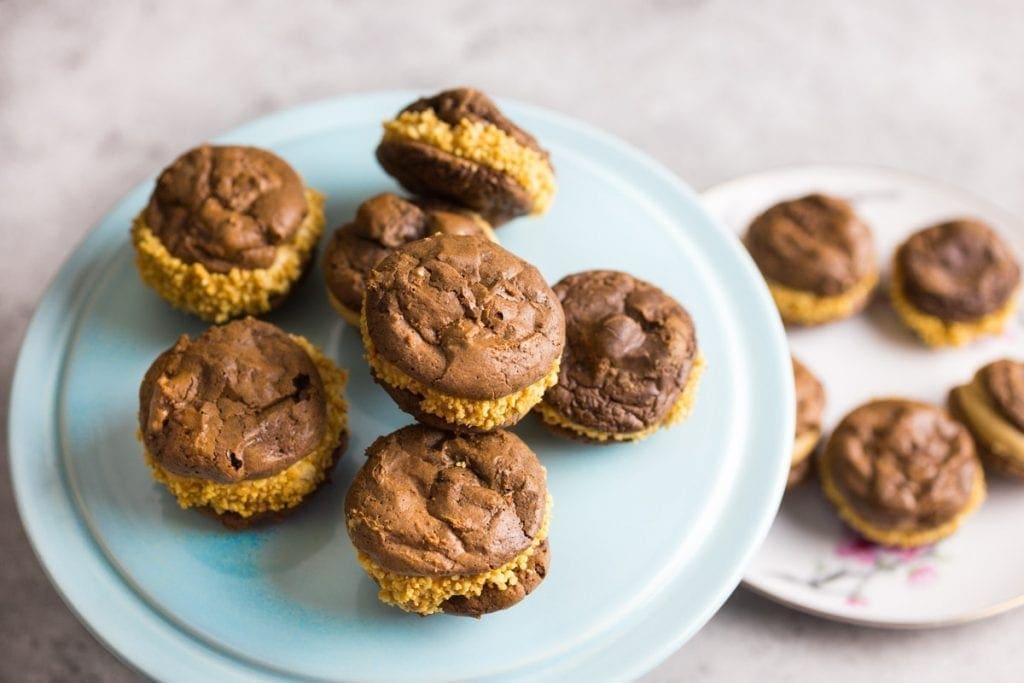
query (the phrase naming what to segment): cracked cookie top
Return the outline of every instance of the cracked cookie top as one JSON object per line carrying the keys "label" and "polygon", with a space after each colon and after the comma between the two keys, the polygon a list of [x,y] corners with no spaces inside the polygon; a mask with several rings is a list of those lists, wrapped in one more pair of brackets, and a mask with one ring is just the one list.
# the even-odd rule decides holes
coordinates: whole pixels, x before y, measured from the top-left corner
{"label": "cracked cookie top", "polygon": [[374,268],[366,282],[365,319],[367,333],[379,355],[407,375],[434,390],[460,398],[488,401],[517,392],[545,377],[560,356],[565,338],[565,322],[557,297],[536,268],[482,236],[436,235],[401,246]]}
{"label": "cracked cookie top", "polygon": [[501,430],[479,435],[458,435],[414,424],[377,439],[367,450],[367,460],[355,477],[345,499],[348,532],[355,546],[388,572],[407,575],[442,576],[477,574],[500,567],[527,548],[542,528],[547,493],[545,472],[534,452],[514,434]]}
{"label": "cracked cookie top", "polygon": [[698,352],[696,333],[688,312],[671,297],[653,285],[618,271],[589,271],[568,276],[555,285],[554,290],[562,304],[566,319],[567,339],[557,384],[546,392],[543,400],[572,422],[607,433],[626,433],[640,431],[663,420],[685,387]]}
{"label": "cracked cookie top", "polygon": [[285,161],[268,151],[253,147],[204,145],[186,152],[160,174],[145,213],[146,224],[161,241],[170,253],[187,263],[201,263],[211,272],[224,273],[235,267],[246,269],[268,268],[274,261],[277,246],[287,241],[296,233],[307,212],[304,186],[299,176]]}
{"label": "cracked cookie top", "polygon": [[139,424],[146,450],[167,470],[176,474],[226,483],[271,476],[307,455],[320,443],[326,423],[326,402],[321,378],[312,360],[299,345],[277,327],[250,317],[210,328],[192,341],[186,334],[156,359],[145,375],[139,394]]}
{"label": "cracked cookie top", "polygon": [[876,269],[874,244],[871,232],[849,203],[841,199],[821,194],[813,194],[804,197],[775,204],[757,217],[750,225],[744,238],[745,245],[765,278],[781,285],[822,296],[837,296],[848,290]]}
{"label": "cracked cookie top", "polygon": [[896,257],[902,277],[902,288],[907,299],[920,311],[948,320],[971,320],[996,311],[1005,305],[1020,284],[1020,268],[1011,250],[993,230],[980,220],[960,219],[938,224],[916,232],[898,248]]}
{"label": "cracked cookie top", "polygon": [[836,484],[848,502],[860,515],[873,522],[891,528],[914,528],[939,525],[953,518],[969,501],[979,465],[976,458],[973,440],[965,428],[941,409],[927,404],[904,400],[886,399],[864,404],[847,415],[832,434],[827,447],[827,460]]}
{"label": "cracked cookie top", "polygon": [[360,204],[353,220],[335,230],[325,254],[324,271],[328,290],[344,307],[356,312],[360,310],[365,289],[365,280],[371,269],[398,247],[436,233],[486,236],[483,219],[475,217],[462,209],[441,203],[421,200],[408,200],[391,193],[381,193]]}

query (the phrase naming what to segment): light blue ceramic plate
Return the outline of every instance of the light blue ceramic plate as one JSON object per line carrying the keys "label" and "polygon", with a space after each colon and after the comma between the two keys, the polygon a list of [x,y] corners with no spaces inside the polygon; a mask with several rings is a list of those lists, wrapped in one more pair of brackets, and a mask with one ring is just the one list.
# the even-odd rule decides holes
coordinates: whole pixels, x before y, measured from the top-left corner
{"label": "light blue ceramic plate", "polygon": [[[68,603],[103,642],[138,669],[160,679],[238,681],[273,679],[424,680],[619,678],[637,676],[669,654],[704,624],[732,591],[776,512],[788,463],[793,419],[791,375],[782,328],[757,273],[733,236],[713,222],[689,189],[652,160],[589,126],[532,107],[506,102],[502,106],[550,149],[561,186],[553,209],[541,219],[522,219],[500,229],[502,244],[537,265],[551,282],[583,268],[621,268],[658,284],[680,300],[692,313],[708,366],[689,422],[635,445],[591,447],[557,439],[531,418],[516,429],[546,464],[555,505],[551,530],[552,570],[540,588],[516,608],[479,620],[443,616],[422,619],[382,605],[356,561],[342,521],[342,497],[371,440],[409,421],[372,382],[361,354],[358,335],[329,309],[318,270],[270,320],[310,339],[350,371],[351,443],[331,486],[285,523],[262,532],[232,533],[195,511],[180,511],[171,497],[151,481],[135,439],[137,388],[148,364],[182,332],[199,333],[202,324],[171,309],[138,281],[128,240],[129,220],[145,203],[152,182],[134,188],[99,224],[68,261],[43,299],[30,325],[17,366],[10,415],[11,464],[20,512],[38,556]],[[329,227],[348,221],[362,199],[395,186],[373,160],[381,120],[415,97],[416,93],[379,93],[316,103],[257,120],[220,139],[272,148],[295,166],[311,186],[326,191]]]}

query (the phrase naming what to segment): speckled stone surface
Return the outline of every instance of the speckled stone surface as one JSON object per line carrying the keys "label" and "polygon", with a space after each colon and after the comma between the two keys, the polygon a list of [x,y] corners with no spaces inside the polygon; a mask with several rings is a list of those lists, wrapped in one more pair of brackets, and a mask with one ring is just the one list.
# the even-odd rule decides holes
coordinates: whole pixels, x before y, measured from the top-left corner
{"label": "speckled stone surface", "polygon": [[[169,162],[177,153],[249,118],[297,103],[361,90],[402,87],[427,91],[461,83],[550,107],[595,124],[644,149],[698,188],[765,167],[807,162],[868,162],[922,173],[966,188],[1024,215],[1024,124],[1024,4],[1014,0],[979,2],[737,2],[728,0],[576,3],[449,0],[386,10],[374,2],[248,2],[243,13],[232,2],[119,3],[0,0],[0,234],[8,257],[0,273],[0,411],[6,412],[15,353],[34,305],[62,261],[100,215],[130,187]],[[787,681],[1019,680],[1024,610],[964,627],[917,633],[881,632],[834,624],[791,612],[740,589],[701,633],[647,677],[651,681]],[[124,681],[138,678],[101,647],[64,607],[31,554],[14,509],[8,474],[4,419],[0,475],[0,681]]]}

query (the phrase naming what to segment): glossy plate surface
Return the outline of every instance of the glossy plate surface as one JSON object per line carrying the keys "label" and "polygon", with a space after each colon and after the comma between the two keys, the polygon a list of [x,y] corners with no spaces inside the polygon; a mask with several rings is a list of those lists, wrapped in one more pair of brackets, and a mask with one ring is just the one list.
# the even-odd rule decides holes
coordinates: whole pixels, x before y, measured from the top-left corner
{"label": "glossy plate surface", "polygon": [[[942,405],[951,386],[968,382],[978,367],[999,357],[1024,358],[1024,313],[1019,312],[1002,337],[985,339],[962,349],[931,350],[919,342],[899,321],[884,295],[891,257],[897,245],[916,230],[949,218],[974,215],[994,226],[1019,255],[1024,255],[1024,223],[961,190],[887,169],[851,166],[812,166],[779,169],[737,179],[708,190],[703,196],[714,217],[739,234],[759,212],[778,201],[818,191],[848,198],[873,230],[882,266],[883,289],[863,314],[819,328],[788,329],[792,350],[822,381],[826,390],[825,432],[831,429],[850,409],[877,396],[902,396]],[[840,621],[899,628],[923,628],[981,618],[1024,603],[1024,536],[1007,532],[1024,520],[1024,484],[992,475],[988,476],[989,498],[955,535],[934,546],[913,551],[887,549],[860,540],[840,522],[813,479],[787,495],[769,536],[745,575],[745,583],[753,589],[792,607]]]}
{"label": "glossy plate surface", "polygon": [[[127,228],[152,189],[152,180],[134,189],[99,223],[60,271],[30,324],[16,371],[10,418],[12,472],[21,516],[43,564],[65,599],[97,636],[128,662],[156,678],[187,680],[321,679],[326,680],[563,679],[567,676],[632,677],[659,662],[702,626],[731,592],[777,509],[790,446],[792,389],[782,329],[755,270],[731,234],[716,226],[687,187],[637,151],[580,123],[528,106],[507,102],[504,110],[550,148],[561,186],[553,209],[542,218],[519,220],[499,230],[502,244],[538,266],[550,281],[589,267],[626,269],[661,286],[690,309],[708,365],[690,421],[635,445],[591,447],[557,439],[531,418],[516,428],[546,464],[555,505],[551,530],[552,568],[543,586],[516,608],[477,620],[444,616],[422,619],[382,605],[357,563],[343,524],[342,497],[371,440],[409,422],[370,379],[356,331],[337,318],[326,302],[319,267],[270,321],[305,336],[350,371],[351,443],[329,486],[305,508],[275,528],[231,534],[200,513],[180,510],[170,495],[152,482],[135,439],[138,385],[148,364],[182,332],[197,334],[204,325],[171,309],[140,283],[133,264]],[[348,220],[363,199],[395,186],[373,160],[382,120],[418,95],[399,92],[346,97],[289,110],[241,127],[219,141],[270,147],[294,165],[310,185],[327,193],[328,230]]]}

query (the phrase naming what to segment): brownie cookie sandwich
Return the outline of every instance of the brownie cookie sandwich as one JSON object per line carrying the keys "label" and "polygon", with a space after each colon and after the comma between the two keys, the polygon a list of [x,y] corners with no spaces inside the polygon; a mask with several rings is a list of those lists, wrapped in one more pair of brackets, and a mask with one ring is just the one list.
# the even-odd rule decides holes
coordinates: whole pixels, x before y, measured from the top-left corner
{"label": "brownie cookie sandwich", "polygon": [[273,520],[303,501],[329,478],[330,472],[346,446],[347,405],[342,395],[347,375],[300,335],[289,335],[269,323],[247,318],[209,329],[192,341],[186,334],[156,359],[145,375],[139,394],[139,424],[145,459],[156,480],[168,487],[182,508],[207,508],[229,527],[245,527],[256,521]]}
{"label": "brownie cookie sandwich", "polygon": [[953,388],[949,395],[949,405],[951,413],[964,423],[974,436],[980,454],[984,462],[993,470],[1003,475],[1024,478],[1024,362],[1007,359],[1003,359],[988,364],[978,370],[969,384]]}
{"label": "brownie cookie sandwich", "polygon": [[1016,305],[1016,296],[1020,282],[1020,268],[1010,249],[989,226],[977,220],[961,219],[934,225],[915,233],[899,247],[893,259],[890,295],[895,309],[905,324],[930,346],[963,345],[983,335],[1001,333]]}
{"label": "brownie cookie sandwich", "polygon": [[801,325],[816,325],[848,317],[861,310],[866,304],[878,280],[874,241],[868,226],[857,216],[852,206],[846,201],[821,194],[812,195],[776,204],[760,215],[751,223],[744,238],[745,245],[764,277],[784,322]]}
{"label": "brownie cookie sandwich", "polygon": [[347,530],[356,549],[359,563],[380,587],[379,598],[386,603],[420,615],[444,613],[474,616],[501,610],[518,603],[542,581],[547,572],[549,558],[547,537],[551,499],[547,492],[545,470],[529,447],[514,434],[501,430],[483,434],[458,435],[415,424],[379,438],[367,449],[367,460],[355,477],[345,499]]}
{"label": "brownie cookie sandwich", "polygon": [[565,335],[565,321],[557,298],[536,268],[483,237],[442,234],[411,242],[395,250],[372,270],[366,282],[361,330],[368,361],[374,377],[403,410],[430,426],[461,431],[486,431],[515,424],[539,401],[545,390],[556,383]]}
{"label": "brownie cookie sandwich", "polygon": [[249,314],[262,314],[280,303],[310,264],[324,225],[322,194],[305,187],[297,173],[284,161],[268,151],[252,147],[203,145],[185,153],[161,173],[147,207],[136,217],[131,232],[141,279],[172,305],[214,323]]}
{"label": "brownie cookie sandwich", "polygon": [[412,241],[436,234],[479,235],[496,242],[492,227],[474,212],[433,201],[407,200],[389,192],[371,198],[359,206],[354,220],[342,226],[335,231],[327,248],[323,265],[329,301],[343,319],[358,327],[366,279],[371,269],[398,247]]}
{"label": "brownie cookie sandwich", "polygon": [[824,388],[818,379],[799,361],[793,356],[792,361],[794,376],[796,399],[796,419],[795,438],[790,471],[787,481],[787,490],[805,480],[810,472],[813,461],[812,454],[821,440],[822,432],[821,426],[825,400]]}
{"label": "brownie cookie sandwich", "polygon": [[886,545],[908,547],[931,544],[953,533],[964,519],[978,507],[985,497],[984,475],[971,436],[963,426],[937,407],[907,400],[887,399],[869,402],[849,413],[831,435],[819,465],[819,475],[825,495],[835,506],[840,517],[867,539]]}
{"label": "brownie cookie sandwich", "polygon": [[495,226],[524,214],[542,215],[549,207],[556,191],[554,172],[547,153],[533,137],[507,119],[487,95],[472,88],[459,88],[442,92],[432,97],[419,99],[402,110],[395,118],[384,122],[384,134],[375,154],[382,167],[409,191],[418,195],[448,200],[477,211]]}
{"label": "brownie cookie sandwich", "polygon": [[592,442],[636,441],[685,419],[693,405],[704,363],[698,347],[694,325],[686,309],[657,287],[619,271],[588,271],[566,277],[553,287],[566,316],[566,339],[557,384],[547,391],[535,408],[547,424],[563,435]]}

